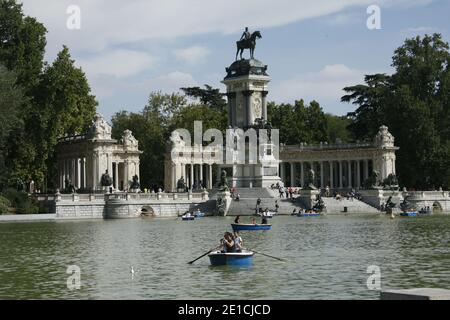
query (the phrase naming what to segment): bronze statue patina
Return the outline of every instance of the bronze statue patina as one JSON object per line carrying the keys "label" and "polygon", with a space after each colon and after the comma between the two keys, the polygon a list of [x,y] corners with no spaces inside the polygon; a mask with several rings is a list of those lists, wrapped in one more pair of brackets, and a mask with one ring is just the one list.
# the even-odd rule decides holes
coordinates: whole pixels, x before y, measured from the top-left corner
{"label": "bronze statue patina", "polygon": [[182,177],[178,180],[177,184],[177,188],[179,193],[182,189],[182,192],[185,192],[186,190],[186,184],[184,178],[185,177]]}
{"label": "bronze statue patina", "polygon": [[254,53],[256,45],[256,39],[258,39],[262,38],[260,31],[256,31],[251,34],[248,30],[248,26],[244,32],[241,38],[237,43],[237,47],[236,60],[238,60],[238,56],[240,52],[240,57],[242,61],[243,57],[243,53],[245,49],[249,49],[250,51],[250,58],[254,60]]}
{"label": "bronze statue patina", "polygon": [[134,175],[133,178],[130,188],[132,190],[140,191],[138,190],[140,190],[140,186],[139,179],[138,175]]}
{"label": "bronze statue patina", "polygon": [[395,204],[392,200],[392,196],[390,196],[387,201],[384,207],[384,211],[385,210],[387,214],[392,214],[393,209],[396,207],[396,202]]}
{"label": "bronze statue patina", "polygon": [[68,175],[65,179],[65,188],[63,193],[72,194],[76,192],[76,190],[69,177]]}
{"label": "bronze statue patina", "polygon": [[101,186],[104,187],[108,187],[112,186],[113,182],[112,178],[111,177],[108,172],[108,170],[107,169],[103,175],[102,174],[101,181]]}

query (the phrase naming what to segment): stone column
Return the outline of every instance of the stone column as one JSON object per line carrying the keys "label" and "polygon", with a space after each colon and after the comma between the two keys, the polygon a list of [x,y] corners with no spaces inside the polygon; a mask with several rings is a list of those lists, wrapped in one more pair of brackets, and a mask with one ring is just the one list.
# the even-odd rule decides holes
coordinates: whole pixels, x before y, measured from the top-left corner
{"label": "stone column", "polygon": [[295,181],[295,163],[293,162],[290,163],[291,177],[291,187],[295,187],[296,182]]}
{"label": "stone column", "polygon": [[212,179],[213,179],[212,164],[209,164],[209,168],[208,181],[208,189],[212,189],[213,188],[213,184]]}
{"label": "stone column", "polygon": [[124,185],[124,189],[127,190],[129,189],[129,174],[130,170],[129,165],[129,161],[127,160],[125,160],[125,169],[124,167],[125,172]]}
{"label": "stone column", "polygon": [[248,125],[252,125],[253,123],[253,109],[251,103],[251,99],[253,92],[252,90],[248,90],[242,92],[245,98],[246,104],[246,116],[247,114],[246,120],[246,124]]}
{"label": "stone column", "polygon": [[304,188],[304,173],[305,169],[304,166],[304,162],[301,162],[301,175],[300,180],[301,180],[300,184],[301,182],[301,187]]}
{"label": "stone column", "polygon": [[229,92],[231,93],[227,93],[228,103],[228,117],[229,125],[231,125],[233,127],[237,126],[236,125],[236,93],[234,92]]}
{"label": "stone column", "polygon": [[284,185],[285,183],[285,163],[281,162],[280,165],[280,169],[281,179]]}
{"label": "stone column", "polygon": [[58,186],[61,191],[63,188],[63,163],[60,159],[58,163],[59,177],[59,186]]}
{"label": "stone column", "polygon": [[339,181],[339,188],[342,189],[343,187],[343,169],[342,160],[339,160],[339,175],[338,173]]}
{"label": "stone column", "polygon": [[114,186],[116,190],[118,190],[119,184],[119,162],[116,162],[115,165],[115,175]]}
{"label": "stone column", "polygon": [[91,157],[92,161],[91,162],[92,168],[91,166],[92,173],[91,171],[92,177],[91,176],[92,181],[92,189],[95,190],[97,189],[97,170],[97,155],[95,152]]}
{"label": "stone column", "polygon": [[370,160],[366,159],[364,161],[364,179],[368,179],[369,177],[369,161]]}
{"label": "stone column", "polygon": [[333,189],[334,187],[334,178],[333,165],[333,161],[329,161],[329,167],[330,183],[330,189]]}
{"label": "stone column", "polygon": [[77,187],[79,190],[82,186],[81,179],[82,181],[81,166],[81,159],[79,158],[77,158]]}
{"label": "stone column", "polygon": [[348,160],[348,187],[351,188],[352,188],[352,171],[351,160]]}
{"label": "stone column", "polygon": [[192,190],[192,187],[194,183],[194,165],[192,162],[190,165],[190,181],[189,190]]}
{"label": "stone column", "polygon": [[320,183],[321,183],[320,187],[323,188],[324,188],[324,163],[322,160],[320,163]]}
{"label": "stone column", "polygon": [[361,180],[360,175],[361,177],[360,166],[360,160],[357,160],[357,172],[356,187],[359,188],[360,188],[361,184]]}
{"label": "stone column", "polygon": [[267,116],[267,99],[268,91],[263,91],[261,92],[262,96],[262,115],[266,121],[268,119]]}
{"label": "stone column", "polygon": [[200,164],[199,166],[200,176],[199,180],[201,181],[201,186],[199,187],[203,188],[204,183],[203,170],[203,164]]}

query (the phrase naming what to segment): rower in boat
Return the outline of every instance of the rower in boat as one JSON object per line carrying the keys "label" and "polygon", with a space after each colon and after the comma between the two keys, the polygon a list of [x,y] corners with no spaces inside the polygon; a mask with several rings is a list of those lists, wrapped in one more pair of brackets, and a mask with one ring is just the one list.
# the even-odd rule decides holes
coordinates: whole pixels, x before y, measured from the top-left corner
{"label": "rower in boat", "polygon": [[240,222],[240,216],[239,215],[235,218],[234,222],[235,224],[239,224]]}
{"label": "rower in boat", "polygon": [[243,246],[243,241],[241,237],[237,231],[235,231],[234,234],[234,239],[235,251],[238,252],[242,252]]}
{"label": "rower in boat", "polygon": [[268,223],[267,219],[264,215],[262,218],[262,220],[261,224],[263,225],[267,225]]}
{"label": "rower in boat", "polygon": [[221,244],[223,245],[223,253],[231,252],[235,252],[235,243],[233,239],[233,235],[229,232],[226,232],[221,240]]}

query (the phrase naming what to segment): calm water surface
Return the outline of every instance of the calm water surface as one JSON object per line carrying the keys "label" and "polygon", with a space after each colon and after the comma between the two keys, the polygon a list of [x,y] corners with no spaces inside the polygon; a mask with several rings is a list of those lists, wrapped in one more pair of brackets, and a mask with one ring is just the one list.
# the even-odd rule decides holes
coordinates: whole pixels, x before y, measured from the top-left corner
{"label": "calm water surface", "polygon": [[[206,218],[192,222],[184,222],[173,219],[164,220],[152,219],[34,223],[0,223],[0,298],[7,299],[230,299],[378,299],[378,292],[367,290],[367,266],[374,265],[381,267],[383,288],[437,287],[450,289],[450,216],[437,216],[389,219],[382,215],[358,215],[354,216],[331,216],[316,218],[279,217],[273,218],[273,230],[253,233],[242,233],[246,246],[265,253],[287,259],[284,263],[259,255],[255,256],[254,264],[251,268],[211,267],[207,256],[190,266],[186,263],[215,246],[224,231],[230,230],[231,218]],[[74,291],[67,290],[68,265],[78,265],[81,269],[81,289]],[[130,274],[131,265],[138,272]]]}

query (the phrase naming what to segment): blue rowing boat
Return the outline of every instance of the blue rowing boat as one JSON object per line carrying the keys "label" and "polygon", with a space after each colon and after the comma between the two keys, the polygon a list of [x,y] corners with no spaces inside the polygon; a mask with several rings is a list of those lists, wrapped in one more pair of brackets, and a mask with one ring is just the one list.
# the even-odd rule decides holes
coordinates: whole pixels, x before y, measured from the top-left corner
{"label": "blue rowing boat", "polygon": [[417,217],[418,213],[417,211],[412,211],[408,212],[404,212],[400,213],[400,216],[405,217]]}
{"label": "blue rowing boat", "polygon": [[298,217],[318,217],[322,215],[319,213],[305,213],[303,214],[297,214]]}
{"label": "blue rowing boat", "polygon": [[221,251],[216,251],[209,254],[208,256],[210,260],[212,266],[222,266],[226,265],[237,266],[247,266],[252,265],[253,261],[254,252],[249,251],[235,252],[224,253]]}
{"label": "blue rowing boat", "polygon": [[183,221],[191,221],[195,220],[195,217],[193,216],[183,216],[181,217]]}
{"label": "blue rowing boat", "polygon": [[253,231],[266,230],[270,230],[272,226],[271,224],[231,224],[233,231]]}

